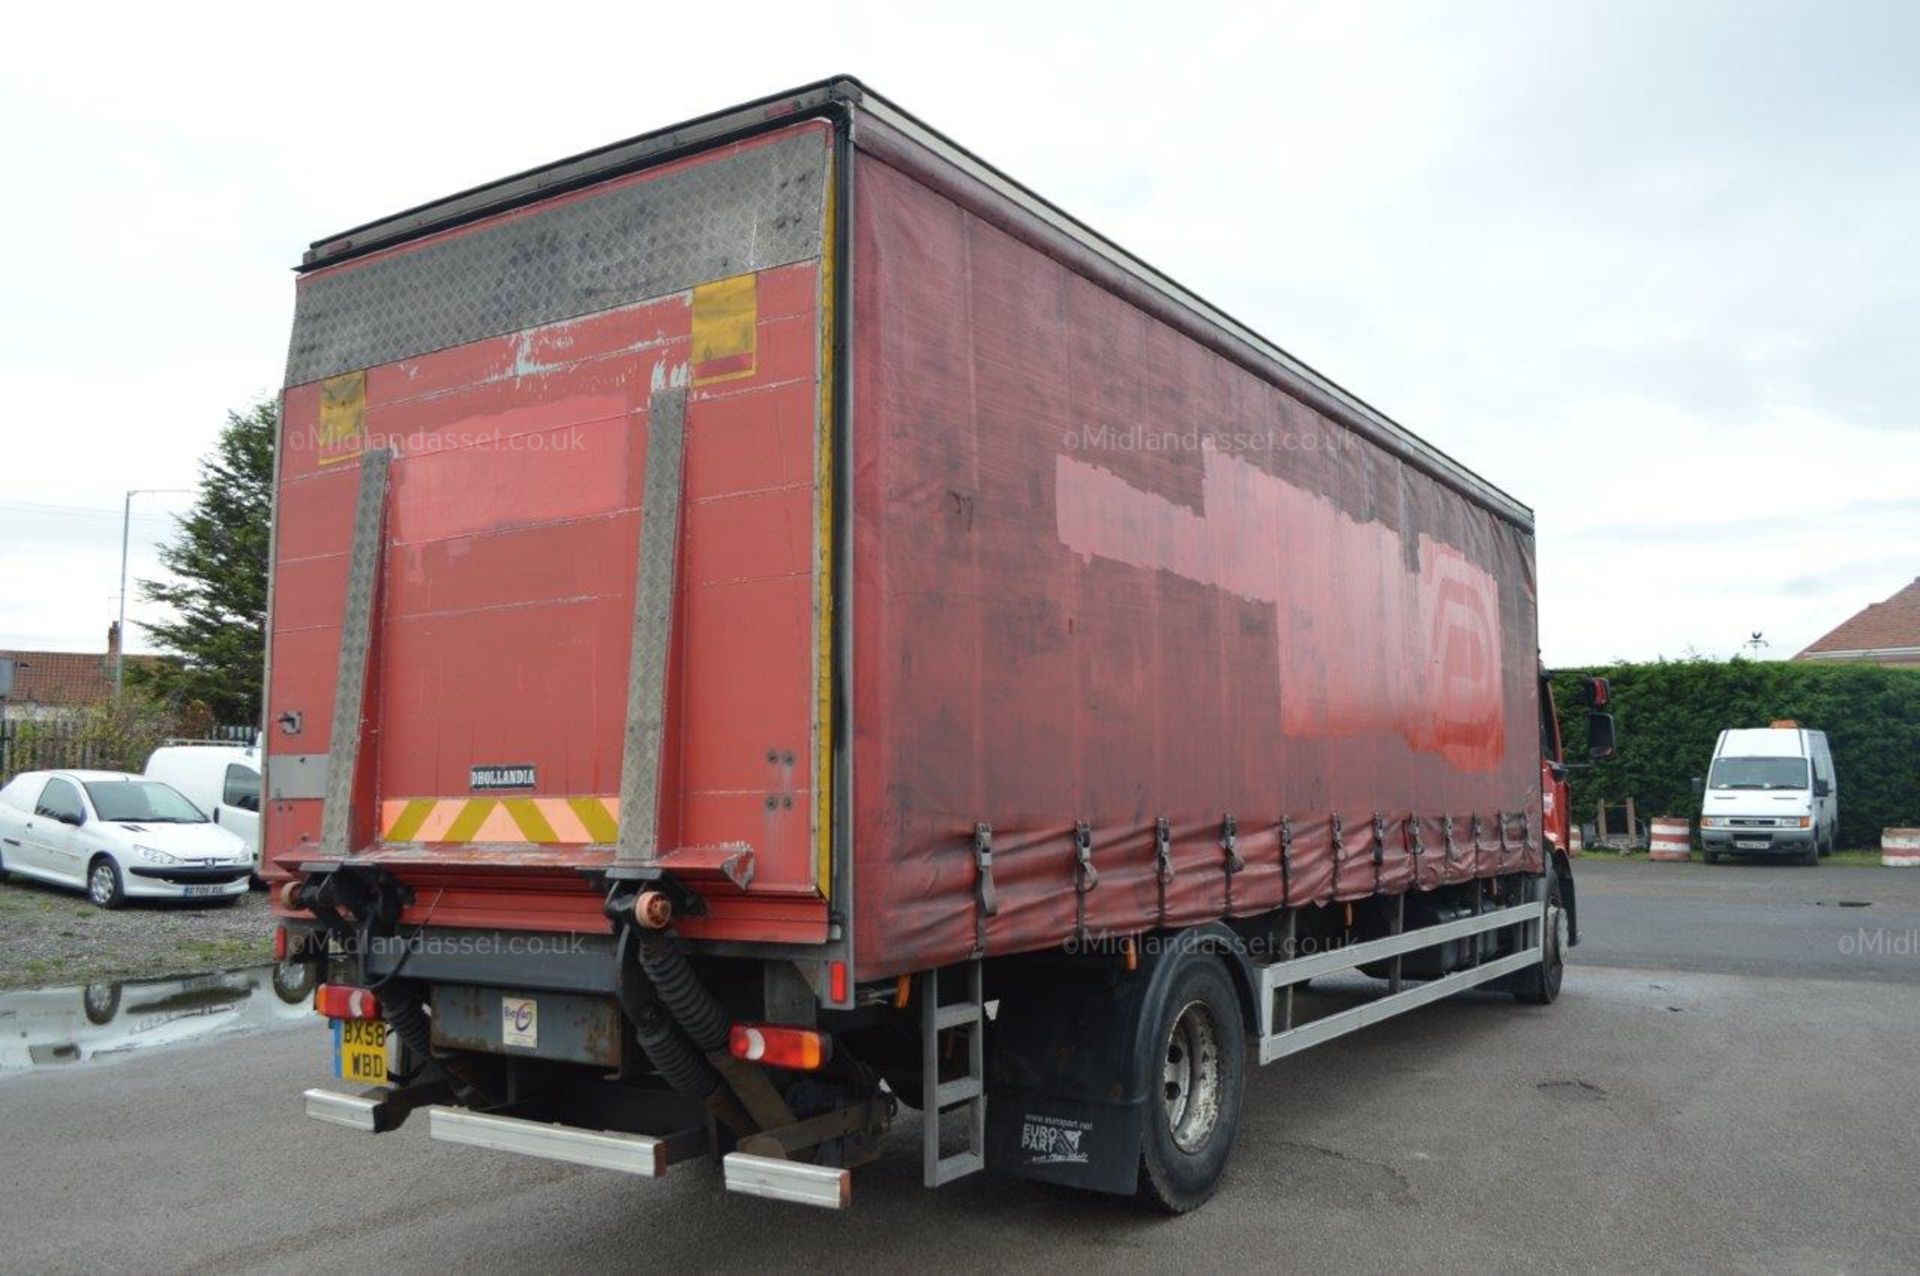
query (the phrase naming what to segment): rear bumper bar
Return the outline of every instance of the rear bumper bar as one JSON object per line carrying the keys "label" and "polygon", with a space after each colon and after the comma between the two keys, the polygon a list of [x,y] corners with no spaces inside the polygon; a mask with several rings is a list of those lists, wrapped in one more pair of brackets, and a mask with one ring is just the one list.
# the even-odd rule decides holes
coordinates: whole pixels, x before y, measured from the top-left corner
{"label": "rear bumper bar", "polygon": [[366,1133],[383,1133],[399,1128],[411,1112],[426,1104],[444,1101],[451,1095],[445,1082],[429,1082],[399,1089],[376,1087],[354,1095],[316,1087],[303,1092],[306,1115],[313,1119]]}
{"label": "rear bumper bar", "polygon": [[[710,1148],[704,1128],[691,1128],[663,1136],[593,1129],[438,1104],[425,1107],[433,1140],[652,1178],[661,1177],[671,1165],[706,1153]],[[851,1170],[733,1151],[723,1158],[724,1183],[728,1191],[822,1208],[843,1209],[851,1205]],[[375,1133],[396,1127],[405,1116],[391,1100],[394,1092],[376,1090],[356,1095],[315,1088],[303,1094],[308,1117],[357,1131]]]}
{"label": "rear bumper bar", "polygon": [[722,1157],[725,1185],[729,1191],[771,1199],[832,1209],[845,1209],[851,1204],[851,1171],[847,1169],[814,1165],[734,1151]]}
{"label": "rear bumper bar", "polygon": [[436,1140],[653,1178],[663,1175],[670,1164],[706,1152],[706,1132],[693,1130],[663,1137],[588,1129],[444,1106],[428,1108],[430,1136]]}
{"label": "rear bumper bar", "polygon": [[349,1095],[318,1088],[309,1088],[303,1094],[306,1115],[313,1119],[369,1133],[377,1132],[378,1099],[357,1095]]}

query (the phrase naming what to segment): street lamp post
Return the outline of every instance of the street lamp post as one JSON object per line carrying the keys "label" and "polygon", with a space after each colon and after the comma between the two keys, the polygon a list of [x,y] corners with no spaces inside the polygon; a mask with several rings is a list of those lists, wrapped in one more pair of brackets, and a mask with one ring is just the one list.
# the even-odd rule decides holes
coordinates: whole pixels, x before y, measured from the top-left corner
{"label": "street lamp post", "polygon": [[119,617],[116,632],[118,639],[114,653],[113,679],[114,695],[118,698],[123,687],[124,654],[127,638],[125,627],[126,619],[126,599],[130,534],[131,500],[137,494],[177,494],[189,492],[193,489],[130,489],[124,492],[122,554],[120,569]]}

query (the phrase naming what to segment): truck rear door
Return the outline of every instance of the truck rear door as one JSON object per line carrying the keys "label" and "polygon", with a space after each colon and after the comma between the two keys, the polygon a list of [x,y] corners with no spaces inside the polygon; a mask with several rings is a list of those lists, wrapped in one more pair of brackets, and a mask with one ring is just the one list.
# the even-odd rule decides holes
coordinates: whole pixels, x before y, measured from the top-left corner
{"label": "truck rear door", "polygon": [[[828,868],[823,802],[830,477],[824,434],[831,262],[829,126],[811,120],[370,253],[328,256],[301,277],[279,460],[270,661],[267,858],[286,870],[336,854],[379,865],[426,888],[438,923],[570,926],[597,915],[587,876],[639,855],[677,873],[712,898],[709,914],[684,933],[782,940],[824,939]],[[322,816],[325,775],[352,770],[344,836],[328,846]],[[358,723],[334,699],[364,650],[364,710]],[[372,493],[377,527],[355,526],[363,490]]]}

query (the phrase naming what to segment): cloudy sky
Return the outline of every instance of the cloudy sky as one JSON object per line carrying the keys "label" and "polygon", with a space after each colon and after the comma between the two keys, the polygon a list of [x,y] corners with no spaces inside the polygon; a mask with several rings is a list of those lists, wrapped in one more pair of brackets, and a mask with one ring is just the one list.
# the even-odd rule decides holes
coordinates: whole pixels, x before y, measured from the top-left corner
{"label": "cloudy sky", "polygon": [[[291,266],[309,240],[484,180],[830,73],[852,72],[1265,333],[1537,509],[1544,656],[1553,664],[1735,651],[1757,629],[1781,658],[1920,573],[1920,418],[1914,386],[1920,315],[1920,92],[1912,73],[1920,8],[1902,4],[1340,3],[1003,5],[462,5],[438,17],[404,5],[142,6],[113,17],[90,6],[36,6],[11,16],[0,82],[0,360],[0,646],[98,650],[116,605],[124,491],[189,487],[225,413],[278,388],[292,306]],[[189,496],[135,496],[133,575],[157,571],[151,547]]]}

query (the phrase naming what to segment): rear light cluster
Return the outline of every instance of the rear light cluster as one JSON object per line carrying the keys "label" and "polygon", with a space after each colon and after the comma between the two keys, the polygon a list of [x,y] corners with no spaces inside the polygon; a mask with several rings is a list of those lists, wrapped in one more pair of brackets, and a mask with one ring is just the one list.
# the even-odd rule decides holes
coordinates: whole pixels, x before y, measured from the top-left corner
{"label": "rear light cluster", "polygon": [[814,1070],[823,1066],[831,1056],[831,1040],[828,1034],[789,1026],[762,1024],[734,1024],[730,1031],[729,1050],[736,1058],[791,1070]]}
{"label": "rear light cluster", "polygon": [[848,988],[847,967],[845,961],[834,961],[829,964],[828,980],[830,1001],[836,1005],[845,1004],[848,999]]}
{"label": "rear light cluster", "polygon": [[314,1006],[315,1012],[332,1019],[369,1020],[381,1018],[379,1003],[374,993],[366,989],[343,985],[322,984],[315,989]]}

